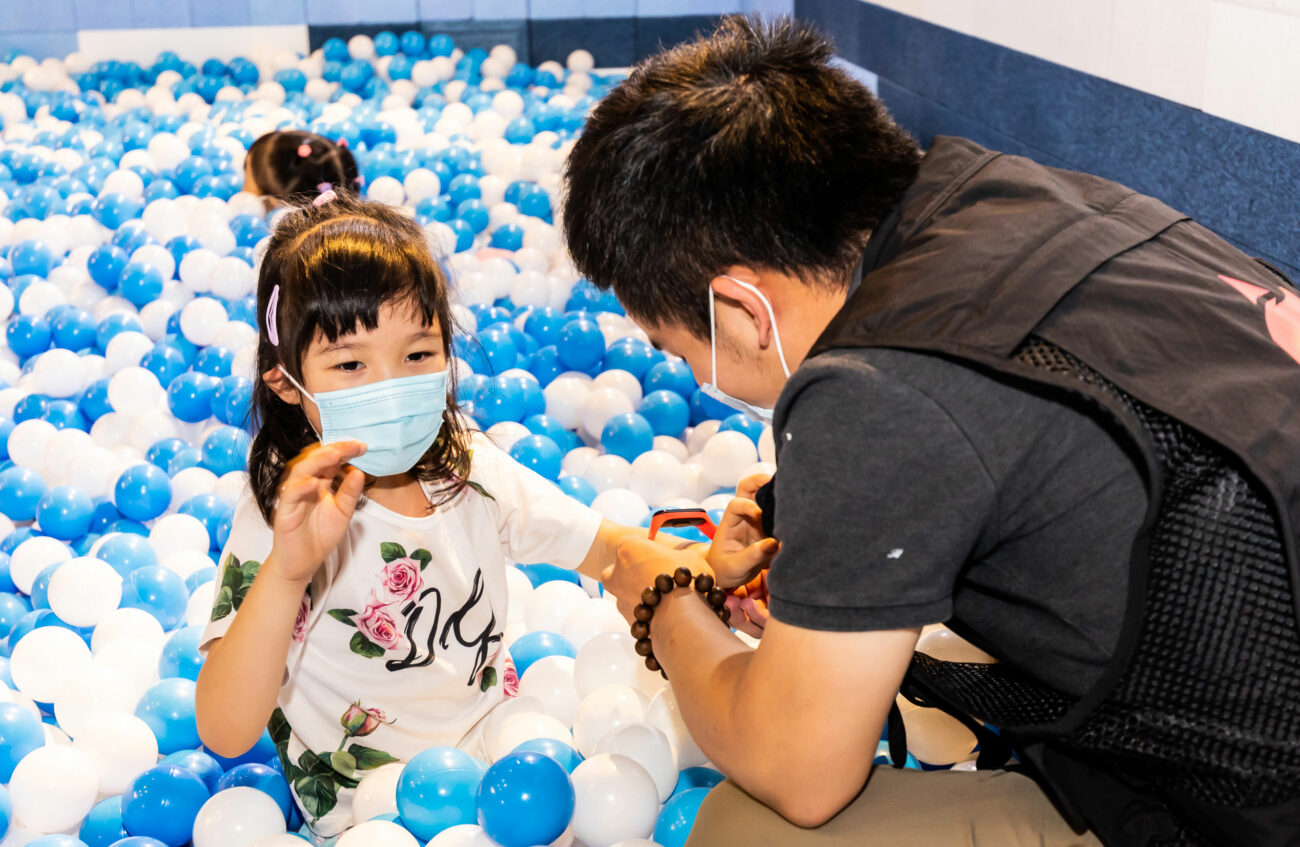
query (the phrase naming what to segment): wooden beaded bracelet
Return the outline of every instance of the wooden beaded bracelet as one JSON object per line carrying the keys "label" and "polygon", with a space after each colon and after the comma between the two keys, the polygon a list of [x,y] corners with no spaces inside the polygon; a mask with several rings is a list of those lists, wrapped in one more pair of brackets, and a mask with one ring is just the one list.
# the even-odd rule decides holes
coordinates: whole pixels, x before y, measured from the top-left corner
{"label": "wooden beaded bracelet", "polygon": [[686,588],[694,582],[694,588],[708,603],[714,612],[724,624],[729,624],[731,610],[725,606],[727,593],[716,586],[714,578],[708,574],[701,574],[693,577],[689,569],[680,566],[673,575],[663,573],[656,577],[653,585],[642,592],[641,601],[634,609],[635,620],[631,626],[631,634],[636,640],[635,651],[644,658],[646,667],[652,671],[659,671],[666,680],[667,675],[654,656],[650,635],[650,621],[663,596],[679,587]]}

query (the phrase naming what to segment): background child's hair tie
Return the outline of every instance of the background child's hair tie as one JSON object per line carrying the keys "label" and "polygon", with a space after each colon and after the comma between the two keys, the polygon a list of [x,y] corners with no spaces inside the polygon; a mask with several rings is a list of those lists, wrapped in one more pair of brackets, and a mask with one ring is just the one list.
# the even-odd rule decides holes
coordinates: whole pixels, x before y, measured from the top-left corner
{"label": "background child's hair tie", "polygon": [[273,346],[279,347],[279,340],[277,322],[278,303],[280,288],[278,284],[274,286],[268,301],[266,312],[266,322],[268,339]]}
{"label": "background child's hair tie", "polygon": [[332,188],[328,188],[312,201],[312,205],[315,207],[319,207],[337,198],[336,192]]}
{"label": "background child's hair tie", "polygon": [[332,184],[329,182],[320,182],[317,187],[318,194],[322,194],[332,189]]}
{"label": "background child's hair tie", "polygon": [[310,143],[305,142],[297,148],[298,157],[305,158],[310,157],[312,150]]}
{"label": "background child's hair tie", "polygon": [[345,149],[349,146],[346,138],[340,137],[337,141],[337,146]]}

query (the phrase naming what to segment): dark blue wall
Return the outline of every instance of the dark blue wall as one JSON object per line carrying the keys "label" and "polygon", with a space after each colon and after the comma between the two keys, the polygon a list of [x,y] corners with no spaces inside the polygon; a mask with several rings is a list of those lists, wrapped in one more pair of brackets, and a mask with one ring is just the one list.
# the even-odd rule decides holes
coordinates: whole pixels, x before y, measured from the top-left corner
{"label": "dark blue wall", "polygon": [[900,123],[927,145],[935,134],[966,136],[992,149],[1027,156],[1048,165],[1098,174],[1156,197],[1190,215],[1244,249],[1278,264],[1300,282],[1300,145],[1134,89],[857,0],[796,0],[796,15],[820,24],[845,58],[879,75],[879,93]]}

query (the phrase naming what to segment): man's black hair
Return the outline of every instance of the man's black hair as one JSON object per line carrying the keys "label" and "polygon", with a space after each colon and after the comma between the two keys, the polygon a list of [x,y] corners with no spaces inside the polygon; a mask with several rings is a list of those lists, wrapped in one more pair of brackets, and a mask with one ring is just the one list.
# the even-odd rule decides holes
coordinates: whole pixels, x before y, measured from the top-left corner
{"label": "man's black hair", "polygon": [[678,322],[701,338],[709,335],[706,285],[729,266],[743,264],[797,276],[811,284],[845,284],[871,231],[889,213],[915,178],[922,153],[913,139],[895,124],[873,93],[832,62],[832,45],[812,26],[782,18],[768,23],[755,16],[729,16],[714,33],[648,58],[598,105],[572,151],[566,166],[563,223],[569,250],[578,269],[600,288],[612,288],[631,316],[653,323]]}

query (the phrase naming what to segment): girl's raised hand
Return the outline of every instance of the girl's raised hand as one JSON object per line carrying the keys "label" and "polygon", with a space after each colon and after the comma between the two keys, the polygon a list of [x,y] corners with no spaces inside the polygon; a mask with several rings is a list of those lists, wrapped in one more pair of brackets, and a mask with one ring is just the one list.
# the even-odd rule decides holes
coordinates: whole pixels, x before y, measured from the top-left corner
{"label": "girl's raised hand", "polygon": [[283,577],[295,581],[307,582],[344,537],[362,492],[365,473],[346,464],[366,451],[365,445],[357,441],[343,441],[326,445],[318,444],[309,447],[288,464],[275,509],[273,524],[275,552]]}

